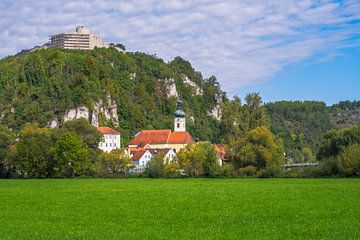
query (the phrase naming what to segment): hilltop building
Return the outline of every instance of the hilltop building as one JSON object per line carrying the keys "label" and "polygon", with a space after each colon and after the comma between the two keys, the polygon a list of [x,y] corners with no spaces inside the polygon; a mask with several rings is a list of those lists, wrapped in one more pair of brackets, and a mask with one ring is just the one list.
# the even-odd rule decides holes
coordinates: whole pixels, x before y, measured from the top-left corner
{"label": "hilltop building", "polygon": [[89,29],[84,26],[77,26],[75,30],[71,30],[68,32],[56,34],[49,37],[50,41],[40,46],[36,46],[32,48],[20,51],[16,56],[26,54],[30,52],[33,52],[40,49],[55,48],[70,49],[87,50],[91,50],[95,48],[95,47],[100,48],[106,48],[111,47],[115,49],[120,52],[124,52],[124,48],[118,47],[122,44],[113,45],[115,44],[107,44],[103,42],[101,37],[97,35],[92,33]]}
{"label": "hilltop building", "polygon": [[94,49],[95,47],[104,48],[108,47],[108,45],[103,43],[103,42],[100,36],[91,33],[89,29],[88,29],[83,26],[79,26],[74,30],[72,30],[68,32],[64,33],[57,34],[50,36],[50,47],[55,48],[71,49],[90,50]]}
{"label": "hilltop building", "polygon": [[117,149],[120,149],[121,146],[120,141],[120,133],[117,131],[111,128],[107,127],[97,127],[97,130],[101,133],[103,134],[103,138],[99,143],[99,149],[100,149],[105,152],[110,152]]}

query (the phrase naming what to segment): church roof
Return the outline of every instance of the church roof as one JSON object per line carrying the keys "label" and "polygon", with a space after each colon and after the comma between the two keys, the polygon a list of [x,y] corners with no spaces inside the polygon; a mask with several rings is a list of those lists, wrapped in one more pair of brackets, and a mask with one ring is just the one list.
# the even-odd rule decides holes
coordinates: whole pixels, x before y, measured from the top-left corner
{"label": "church roof", "polygon": [[171,130],[166,129],[168,130],[143,130],[136,134],[134,138],[132,140],[129,145],[145,146],[147,144],[184,144],[192,142],[193,140],[191,136],[188,132],[171,132]]}
{"label": "church roof", "polygon": [[183,105],[182,101],[178,101],[177,104],[177,108],[174,114],[175,117],[185,117],[185,113],[183,109]]}

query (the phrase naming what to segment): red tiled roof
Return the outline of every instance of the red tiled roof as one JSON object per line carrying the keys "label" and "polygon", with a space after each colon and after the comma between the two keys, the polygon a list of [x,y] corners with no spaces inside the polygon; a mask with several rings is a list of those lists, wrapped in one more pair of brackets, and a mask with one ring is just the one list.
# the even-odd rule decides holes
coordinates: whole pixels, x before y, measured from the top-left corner
{"label": "red tiled roof", "polygon": [[121,133],[111,128],[107,127],[97,127],[97,130],[103,134],[119,134]]}
{"label": "red tiled roof", "polygon": [[188,132],[171,132],[171,133],[167,142],[169,144],[180,144],[189,143],[193,141],[192,137],[191,136]]}
{"label": "red tiled roof", "polygon": [[225,153],[226,155],[225,146],[224,144],[213,144],[213,145],[218,156],[219,157],[223,160],[225,159]]}
{"label": "red tiled roof", "polygon": [[148,149],[140,149],[142,150],[135,151],[132,157],[133,162],[134,161],[138,160],[144,155],[147,150]]}
{"label": "red tiled roof", "polygon": [[131,141],[129,145],[145,146],[147,144],[183,144],[192,142],[193,140],[192,138],[188,132],[171,132],[171,130],[166,129],[168,130],[143,130],[136,134],[132,141]]}
{"label": "red tiled roof", "polygon": [[144,146],[147,144],[159,144],[166,143],[169,135],[171,132],[171,130],[143,130],[138,133],[135,136],[130,143],[130,145],[133,145]]}

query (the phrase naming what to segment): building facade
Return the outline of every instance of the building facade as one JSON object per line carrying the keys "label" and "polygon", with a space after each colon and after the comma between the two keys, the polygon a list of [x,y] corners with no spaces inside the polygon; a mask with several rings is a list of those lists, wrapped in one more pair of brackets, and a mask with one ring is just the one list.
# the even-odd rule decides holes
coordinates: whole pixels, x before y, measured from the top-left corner
{"label": "building facade", "polygon": [[96,47],[103,48],[109,46],[103,42],[101,38],[101,37],[91,33],[89,29],[88,29],[83,26],[77,26],[76,29],[66,33],[63,33],[50,36],[50,47],[55,48],[71,49],[90,50],[94,49]]}
{"label": "building facade", "polygon": [[114,150],[119,149],[121,148],[120,137],[120,132],[117,131],[108,127],[97,127],[97,130],[104,135],[103,136],[102,140],[99,143],[99,149],[100,149],[105,152],[110,152]]}

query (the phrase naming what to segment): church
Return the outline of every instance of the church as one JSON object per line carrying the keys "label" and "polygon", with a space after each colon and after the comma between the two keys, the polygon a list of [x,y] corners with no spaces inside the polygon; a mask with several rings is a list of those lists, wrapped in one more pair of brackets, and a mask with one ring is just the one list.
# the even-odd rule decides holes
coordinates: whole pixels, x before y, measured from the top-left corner
{"label": "church", "polygon": [[174,114],[174,132],[169,129],[157,130],[143,130],[137,133],[132,140],[129,145],[129,149],[132,153],[137,150],[145,148],[160,149],[174,149],[176,153],[181,149],[186,147],[187,143],[188,144],[194,141],[191,136],[186,130],[186,124],[185,113],[183,109],[183,104],[180,100],[177,103],[177,108]]}

